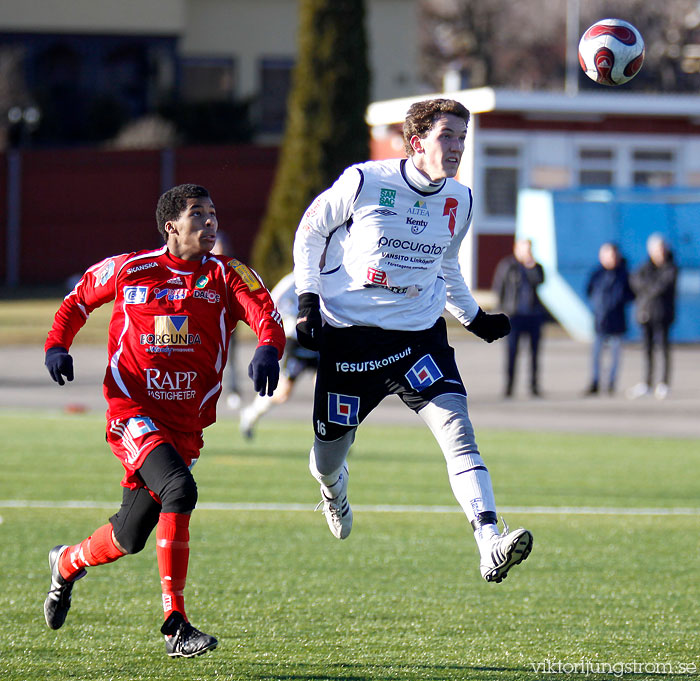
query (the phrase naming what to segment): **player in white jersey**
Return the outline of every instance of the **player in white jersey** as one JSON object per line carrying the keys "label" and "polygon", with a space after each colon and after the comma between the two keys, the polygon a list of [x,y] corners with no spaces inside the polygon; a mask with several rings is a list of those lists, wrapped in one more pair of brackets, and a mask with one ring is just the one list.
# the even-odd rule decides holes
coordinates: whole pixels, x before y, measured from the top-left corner
{"label": "player in white jersey", "polygon": [[320,352],[314,403],[314,443],[310,453],[310,470],[321,486],[323,510],[333,535],[342,540],[350,534],[353,514],[347,498],[348,474],[346,458],[358,426],[386,395],[395,394],[422,417],[435,436],[445,456],[451,487],[473,528],[481,558],[481,575],[489,582],[502,582],[511,567],[526,559],[534,542],[528,529],[498,532],[495,501],[490,476],[478,449],[468,413],[466,395],[442,317],[445,308],[470,331],[490,343],[510,333],[508,316],[483,312],[461,276],[457,253],[472,218],[473,202],[471,190],[454,179],[464,150],[469,111],[455,100],[435,99],[415,103],[408,111],[403,130],[407,159],[371,162],[350,166],[331,187],[314,200],[301,220],[294,242],[294,270],[299,303],[297,334],[300,344]]}

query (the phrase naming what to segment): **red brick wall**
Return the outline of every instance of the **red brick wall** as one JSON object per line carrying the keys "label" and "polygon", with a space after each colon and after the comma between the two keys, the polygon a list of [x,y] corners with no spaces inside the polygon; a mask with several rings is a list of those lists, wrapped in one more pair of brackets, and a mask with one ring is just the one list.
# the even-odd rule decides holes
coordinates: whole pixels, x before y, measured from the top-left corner
{"label": "red brick wall", "polygon": [[[166,178],[162,176],[162,156],[160,151],[112,151],[83,149],[79,150],[26,150],[22,152],[20,212],[21,229],[20,236],[19,277],[21,285],[63,285],[67,278],[107,256],[129,251],[158,247],[162,242],[155,225],[155,206]],[[220,220],[220,227],[228,236],[238,257],[247,260],[265,208],[276,165],[277,148],[243,146],[183,148],[174,150],[174,183],[194,182],[206,186],[212,194]],[[7,162],[5,154],[0,157],[0,285],[6,282]]]}
{"label": "red brick wall", "polygon": [[481,289],[491,289],[496,267],[500,260],[513,252],[514,238],[512,234],[482,234],[477,235],[477,261],[476,288]]}
{"label": "red brick wall", "polygon": [[191,182],[203,185],[209,190],[216,206],[220,230],[225,233],[235,256],[247,262],[264,213],[276,166],[278,148],[242,146],[238,147],[210,147],[184,148],[177,151],[175,169],[175,184]]}

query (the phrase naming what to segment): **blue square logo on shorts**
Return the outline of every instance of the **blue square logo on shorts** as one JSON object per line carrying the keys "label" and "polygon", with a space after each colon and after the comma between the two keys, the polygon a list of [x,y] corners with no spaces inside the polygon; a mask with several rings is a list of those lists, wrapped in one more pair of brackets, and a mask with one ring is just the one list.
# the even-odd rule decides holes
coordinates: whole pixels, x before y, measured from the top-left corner
{"label": "blue square logo on shorts", "polygon": [[328,421],[337,424],[344,426],[355,426],[359,425],[359,416],[360,398],[357,396],[352,396],[333,393],[328,393]]}
{"label": "blue square logo on shorts", "polygon": [[444,376],[429,353],[417,361],[405,375],[405,376],[412,388],[419,390],[426,388],[434,383]]}

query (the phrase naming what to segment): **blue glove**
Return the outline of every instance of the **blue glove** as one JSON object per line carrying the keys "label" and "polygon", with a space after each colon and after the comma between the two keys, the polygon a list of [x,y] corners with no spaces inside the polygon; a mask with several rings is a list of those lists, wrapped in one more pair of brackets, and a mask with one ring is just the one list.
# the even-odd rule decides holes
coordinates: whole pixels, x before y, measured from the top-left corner
{"label": "blue glove", "polygon": [[480,338],[489,343],[508,335],[511,330],[510,320],[507,315],[502,313],[487,314],[480,307],[473,321],[464,327]]}
{"label": "blue glove", "polygon": [[74,380],[73,360],[71,356],[65,348],[58,346],[47,349],[45,357],[45,364],[53,380],[61,386],[65,384],[63,377],[64,375],[69,382]]}
{"label": "blue glove", "polygon": [[296,328],[298,341],[301,346],[307,349],[315,351],[319,349],[322,323],[322,318],[320,312],[320,302],[318,294],[306,292],[299,295],[299,309]]}
{"label": "blue glove", "polygon": [[248,375],[252,379],[255,391],[261,396],[272,395],[278,384],[280,372],[277,349],[269,345],[263,345],[257,347],[248,368]]}

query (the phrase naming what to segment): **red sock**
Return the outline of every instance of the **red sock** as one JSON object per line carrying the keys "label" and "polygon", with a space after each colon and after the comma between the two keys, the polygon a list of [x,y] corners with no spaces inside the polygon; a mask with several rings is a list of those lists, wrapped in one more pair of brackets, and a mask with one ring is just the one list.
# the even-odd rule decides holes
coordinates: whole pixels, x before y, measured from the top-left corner
{"label": "red sock", "polygon": [[97,529],[91,536],[79,543],[68,548],[61,557],[59,564],[59,571],[64,578],[70,580],[76,576],[84,567],[101,565],[113,562],[124,555],[115,545],[112,536],[113,526],[109,523]]}
{"label": "red sock", "polygon": [[189,530],[190,514],[174,513],[161,513],[157,527],[157,542],[156,549],[161,583],[164,615],[165,619],[175,610],[181,613],[187,621],[184,600],[184,591],[187,575],[189,555]]}

